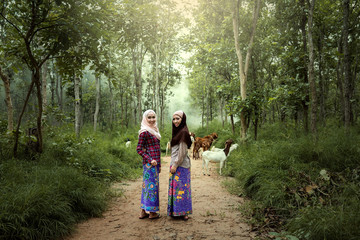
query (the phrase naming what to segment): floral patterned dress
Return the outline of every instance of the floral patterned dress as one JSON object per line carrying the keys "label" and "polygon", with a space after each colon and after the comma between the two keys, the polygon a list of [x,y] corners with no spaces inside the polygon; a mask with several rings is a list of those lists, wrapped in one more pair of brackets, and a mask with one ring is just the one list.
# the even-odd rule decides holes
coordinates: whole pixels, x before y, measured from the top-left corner
{"label": "floral patterned dress", "polygon": [[191,184],[190,168],[178,167],[174,175],[170,173],[169,184],[168,201],[168,205],[167,214],[170,216],[183,216],[187,215],[192,214]]}
{"label": "floral patterned dress", "polygon": [[167,214],[170,216],[184,216],[192,214],[191,182],[190,159],[187,154],[187,147],[181,143],[172,147],[172,157],[171,164],[177,167],[176,171],[173,175],[170,171],[169,182],[168,201],[168,205]]}
{"label": "floral patterned dress", "polygon": [[[141,199],[141,204],[140,208],[146,211],[151,212],[155,212],[159,211],[159,168],[161,167],[160,148],[160,141],[150,133],[146,131],[139,135],[139,139],[137,147],[137,153],[143,157],[143,179]],[[152,159],[157,161],[157,166],[152,166],[151,163]]]}

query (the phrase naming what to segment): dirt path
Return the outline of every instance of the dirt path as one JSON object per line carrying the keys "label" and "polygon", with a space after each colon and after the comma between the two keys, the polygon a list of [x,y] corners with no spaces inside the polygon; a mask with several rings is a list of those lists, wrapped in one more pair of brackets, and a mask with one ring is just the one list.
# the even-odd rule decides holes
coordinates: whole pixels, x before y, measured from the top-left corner
{"label": "dirt path", "polygon": [[76,231],[68,240],[109,240],[132,239],[150,239],[154,240],[167,239],[183,239],[187,240],[196,239],[251,239],[249,226],[245,224],[241,214],[235,209],[244,202],[241,198],[231,195],[219,183],[224,179],[216,173],[217,167],[215,163],[210,163],[211,171],[211,176],[203,176],[201,170],[202,160],[192,160],[191,180],[192,188],[193,213],[188,221],[179,220],[166,216],[167,207],[168,173],[170,158],[165,156],[162,160],[162,171],[160,174],[160,212],[162,216],[160,219],[152,220],[148,219],[138,220],[142,179],[125,183],[118,183],[114,187],[124,189],[124,193],[125,197],[115,199],[107,212],[105,212],[102,218],[93,218],[78,225]]}

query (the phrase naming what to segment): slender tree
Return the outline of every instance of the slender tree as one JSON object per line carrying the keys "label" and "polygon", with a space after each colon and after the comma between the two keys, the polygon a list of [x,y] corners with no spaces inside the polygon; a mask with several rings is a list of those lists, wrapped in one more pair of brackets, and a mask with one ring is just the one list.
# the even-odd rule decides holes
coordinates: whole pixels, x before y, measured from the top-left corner
{"label": "slender tree", "polygon": [[8,122],[7,127],[8,131],[13,131],[13,107],[11,95],[10,86],[10,80],[7,74],[5,74],[2,70],[1,65],[0,68],[0,76],[4,84],[5,92],[6,103],[7,109],[7,116]]}
{"label": "slender tree", "polygon": [[[256,0],[254,8],[252,24],[251,28],[251,32],[248,44],[247,49],[246,57],[244,62],[242,53],[239,42],[239,14],[240,0],[236,0],[232,3],[234,3],[232,16],[233,20],[233,30],[234,34],[235,48],[238,59],[239,70],[240,88],[241,97],[244,102],[247,97],[247,79],[250,61],[252,53],[253,46],[256,29],[257,22],[259,15],[260,10],[261,0]],[[241,136],[243,139],[246,137],[247,129],[247,125],[246,120],[245,111],[241,111],[240,117],[241,121]]]}
{"label": "slender tree", "polygon": [[94,123],[93,128],[94,126],[94,132],[96,132],[97,127],[98,119],[100,104],[100,78],[97,74],[95,77],[96,82],[95,86],[96,84],[96,101],[95,106],[94,119]]}
{"label": "slender tree", "polygon": [[342,40],[343,46],[343,50],[344,56],[343,60],[344,64],[344,121],[346,129],[350,129],[349,128],[351,124],[351,106],[350,97],[351,85],[350,87],[351,81],[351,63],[350,59],[349,42],[349,19],[350,11],[349,0],[343,0],[343,42]]}
{"label": "slender tree", "polygon": [[310,85],[311,107],[311,129],[312,133],[316,134],[317,130],[316,124],[317,122],[317,110],[318,106],[317,101],[317,97],[316,84],[314,70],[314,53],[313,32],[313,16],[315,4],[315,0],[311,0],[309,3],[308,24],[308,39],[309,47],[308,45],[309,58],[308,69],[309,77],[308,77]]}

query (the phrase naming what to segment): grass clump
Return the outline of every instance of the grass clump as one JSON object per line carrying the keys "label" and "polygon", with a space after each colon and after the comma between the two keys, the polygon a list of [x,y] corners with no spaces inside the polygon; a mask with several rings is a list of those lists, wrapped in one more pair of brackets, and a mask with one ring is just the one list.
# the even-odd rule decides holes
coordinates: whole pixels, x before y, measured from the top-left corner
{"label": "grass clump", "polygon": [[[69,234],[76,223],[89,217],[100,216],[107,206],[108,200],[112,194],[110,190],[110,182],[139,177],[142,165],[141,158],[136,152],[135,147],[127,149],[123,140],[117,133],[111,134],[98,132],[97,134],[84,132],[83,136],[78,140],[69,130],[63,128],[46,132],[44,146],[44,152],[40,154],[28,154],[22,149],[18,149],[21,153],[17,159],[0,158],[0,165],[0,239],[37,239],[56,239],[61,238]],[[7,149],[8,140],[0,141],[0,149]]]}
{"label": "grass clump", "polygon": [[18,160],[13,160],[0,164],[1,177],[1,193],[2,199],[0,203],[0,236],[4,239],[54,239],[63,236],[69,233],[75,223],[90,216],[100,216],[106,205],[106,188],[100,183],[94,179],[85,176],[81,174],[75,169],[63,166],[53,167],[31,162],[25,163]]}
{"label": "grass clump", "polygon": [[284,231],[301,239],[357,239],[360,234],[359,229],[354,227],[360,223],[360,176],[359,159],[360,147],[355,143],[360,141],[360,136],[356,134],[346,134],[344,130],[332,128],[320,132],[317,139],[310,135],[302,135],[295,131],[285,130],[280,126],[273,126],[270,137],[264,137],[256,142],[248,142],[243,144],[228,157],[228,167],[224,172],[229,175],[236,177],[237,181],[242,188],[241,192],[251,199],[255,204],[252,208],[253,226],[260,231]]}

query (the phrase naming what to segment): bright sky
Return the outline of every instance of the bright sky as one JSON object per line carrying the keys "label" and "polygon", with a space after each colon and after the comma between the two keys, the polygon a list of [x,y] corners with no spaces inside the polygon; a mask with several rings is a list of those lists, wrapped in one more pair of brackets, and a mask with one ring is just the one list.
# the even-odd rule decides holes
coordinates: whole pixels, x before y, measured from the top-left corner
{"label": "bright sky", "polygon": [[[186,76],[186,70],[183,65],[178,65],[177,68],[182,74],[182,81],[171,89],[174,95],[174,96],[170,97],[169,108],[167,119],[169,121],[171,121],[172,113],[178,110],[182,110],[186,113],[188,121],[187,122],[191,132],[191,128],[196,128],[201,125],[201,118],[198,110],[191,107],[190,103],[188,85],[186,81],[185,82]],[[191,17],[191,10],[196,6],[197,2],[196,0],[174,0],[177,2],[179,10],[187,17]],[[180,53],[181,57],[186,61],[190,54],[184,53]]]}

